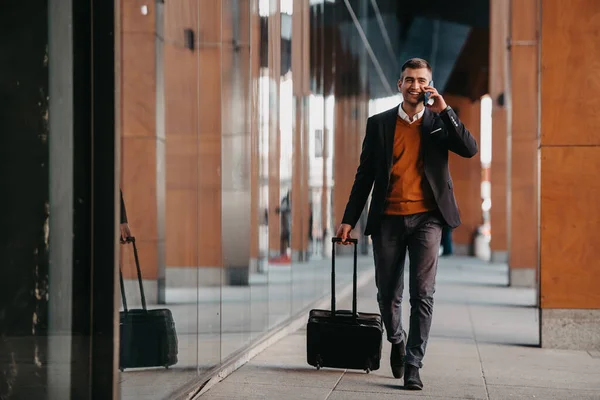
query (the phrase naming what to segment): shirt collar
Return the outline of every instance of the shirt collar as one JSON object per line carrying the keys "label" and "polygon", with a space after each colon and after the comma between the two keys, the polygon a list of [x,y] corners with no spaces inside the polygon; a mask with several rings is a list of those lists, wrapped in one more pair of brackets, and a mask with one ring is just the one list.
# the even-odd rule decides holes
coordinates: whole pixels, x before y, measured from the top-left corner
{"label": "shirt collar", "polygon": [[412,121],[411,119],[408,115],[403,109],[402,107],[402,103],[401,103],[398,109],[398,116],[410,124],[412,124],[423,116],[425,109],[424,107],[419,113],[418,113],[413,116]]}

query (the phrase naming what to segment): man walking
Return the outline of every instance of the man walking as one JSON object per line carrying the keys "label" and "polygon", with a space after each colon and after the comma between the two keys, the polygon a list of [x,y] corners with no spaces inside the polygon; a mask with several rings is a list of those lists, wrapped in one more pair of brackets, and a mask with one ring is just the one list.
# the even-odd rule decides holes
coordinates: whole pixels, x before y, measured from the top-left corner
{"label": "man walking", "polygon": [[[394,377],[398,379],[404,377],[405,389],[421,390],[423,386],[419,374],[425,352],[432,320],[433,298],[441,235],[444,224],[454,228],[461,224],[448,166],[448,150],[469,159],[478,152],[476,141],[432,85],[432,71],[428,62],[422,59],[414,58],[404,62],[398,86],[404,101],[397,107],[369,118],[357,173],[337,236],[346,241],[360,216],[372,187],[373,191],[365,233],[372,236],[376,276],[377,297],[388,340],[392,345],[390,361]],[[409,256],[409,288],[411,309],[409,335],[402,328],[401,306],[404,284],[404,265],[407,249]],[[425,93],[430,97],[429,104],[425,104]]]}

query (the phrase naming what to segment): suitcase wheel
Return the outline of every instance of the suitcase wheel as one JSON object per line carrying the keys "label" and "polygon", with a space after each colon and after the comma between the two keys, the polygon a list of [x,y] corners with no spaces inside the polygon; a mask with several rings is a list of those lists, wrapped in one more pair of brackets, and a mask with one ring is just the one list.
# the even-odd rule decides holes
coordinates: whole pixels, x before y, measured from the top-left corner
{"label": "suitcase wheel", "polygon": [[368,368],[364,370],[366,371],[365,372],[368,374],[370,373],[370,369]]}
{"label": "suitcase wheel", "polygon": [[316,365],[316,369],[319,370],[321,369],[322,359],[320,356],[320,355],[317,356]]}

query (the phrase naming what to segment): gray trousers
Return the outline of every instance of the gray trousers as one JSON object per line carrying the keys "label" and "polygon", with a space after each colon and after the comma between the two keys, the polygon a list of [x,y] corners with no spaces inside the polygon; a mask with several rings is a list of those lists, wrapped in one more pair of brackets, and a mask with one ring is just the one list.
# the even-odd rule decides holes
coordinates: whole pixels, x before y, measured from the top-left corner
{"label": "gray trousers", "polygon": [[[372,235],[375,266],[375,278],[378,291],[377,297],[388,340],[394,344],[404,342],[406,346],[406,363],[421,368],[429,335],[432,319],[436,275],[443,222],[438,210],[406,216],[383,216],[380,231]],[[407,249],[409,256],[409,288],[411,309],[409,333],[407,342],[402,325],[402,303],[404,284],[404,267]]]}

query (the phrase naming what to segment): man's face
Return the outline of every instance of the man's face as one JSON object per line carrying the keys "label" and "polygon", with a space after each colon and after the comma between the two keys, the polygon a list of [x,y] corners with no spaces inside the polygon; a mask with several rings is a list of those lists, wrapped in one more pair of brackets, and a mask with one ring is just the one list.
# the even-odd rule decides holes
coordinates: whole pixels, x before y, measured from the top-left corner
{"label": "man's face", "polygon": [[423,101],[424,91],[424,87],[428,85],[431,80],[431,74],[427,68],[412,69],[408,68],[402,73],[402,77],[398,82],[398,87],[403,97],[403,101],[414,106],[418,105],[418,103]]}

